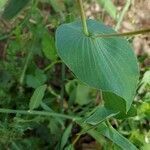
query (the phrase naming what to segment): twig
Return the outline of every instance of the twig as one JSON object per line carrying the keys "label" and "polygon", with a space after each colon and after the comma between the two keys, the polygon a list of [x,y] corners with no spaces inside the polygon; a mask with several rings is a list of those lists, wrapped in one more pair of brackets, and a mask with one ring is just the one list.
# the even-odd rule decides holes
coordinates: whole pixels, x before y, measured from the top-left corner
{"label": "twig", "polygon": [[79,2],[80,12],[81,18],[83,27],[83,31],[85,35],[89,36],[88,28],[87,27],[86,18],[83,6],[83,1],[81,0],[77,0],[78,4]]}
{"label": "twig", "polygon": [[76,144],[82,134],[78,133],[80,134],[77,134],[77,135],[73,142],[72,143],[73,146]]}
{"label": "twig", "polygon": [[61,60],[57,60],[53,62],[45,68],[44,67],[44,72],[48,71],[50,69],[55,65],[59,63],[63,63],[62,62]]}
{"label": "twig", "polygon": [[110,38],[116,36],[131,36],[141,34],[145,34],[149,32],[150,32],[150,28],[146,29],[143,29],[135,31],[130,32],[118,33],[102,34],[98,34],[92,37],[97,37],[106,38]]}
{"label": "twig", "polygon": [[119,14],[119,18],[116,26],[115,29],[117,32],[119,30],[124,17],[129,8],[131,4],[131,0],[127,0],[127,1],[120,15]]}

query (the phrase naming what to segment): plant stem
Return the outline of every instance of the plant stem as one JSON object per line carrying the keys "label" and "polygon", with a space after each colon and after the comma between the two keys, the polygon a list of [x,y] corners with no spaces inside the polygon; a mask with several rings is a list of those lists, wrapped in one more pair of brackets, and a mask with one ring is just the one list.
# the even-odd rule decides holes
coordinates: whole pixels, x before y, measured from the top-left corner
{"label": "plant stem", "polygon": [[77,0],[79,4],[81,17],[83,27],[83,31],[86,36],[89,36],[88,28],[87,27],[86,18],[83,6],[83,1],[81,0]]}
{"label": "plant stem", "polygon": [[31,50],[28,54],[27,58],[26,59],[24,67],[20,78],[20,84],[22,85],[23,84],[25,75],[29,62],[32,55],[32,51]]}
{"label": "plant stem", "polygon": [[72,145],[75,145],[81,136],[82,134],[79,133],[76,137],[72,143]]}
{"label": "plant stem", "polygon": [[55,65],[59,63],[63,63],[62,62],[61,60],[57,60],[55,61],[50,64],[45,68],[44,67],[44,72],[48,71],[49,70]]}
{"label": "plant stem", "polygon": [[127,0],[127,1],[122,11],[119,16],[119,18],[117,24],[115,28],[116,31],[119,30],[124,17],[130,6],[131,2],[131,0]]}
{"label": "plant stem", "polygon": [[62,68],[61,75],[61,91],[60,95],[61,99],[60,97],[61,110],[63,113],[64,109],[63,107],[64,103],[64,98],[65,86],[65,82],[64,84],[65,80],[65,70],[66,68],[64,63],[62,63],[62,65],[61,70]]}
{"label": "plant stem", "polygon": [[106,124],[111,130],[112,126],[108,119],[106,120]]}
{"label": "plant stem", "polygon": [[41,111],[37,111],[29,110],[31,111],[24,110],[20,110],[6,109],[0,108],[0,113],[15,114],[31,115],[35,115],[50,116],[57,117],[73,120],[74,121],[80,119],[80,117],[76,117],[63,114],[56,113],[52,112]]}
{"label": "plant stem", "polygon": [[143,29],[135,31],[130,32],[118,33],[102,34],[98,34],[94,36],[96,37],[108,38],[111,37],[109,38],[116,36],[131,36],[140,34],[144,34],[150,32],[150,28],[146,29]]}

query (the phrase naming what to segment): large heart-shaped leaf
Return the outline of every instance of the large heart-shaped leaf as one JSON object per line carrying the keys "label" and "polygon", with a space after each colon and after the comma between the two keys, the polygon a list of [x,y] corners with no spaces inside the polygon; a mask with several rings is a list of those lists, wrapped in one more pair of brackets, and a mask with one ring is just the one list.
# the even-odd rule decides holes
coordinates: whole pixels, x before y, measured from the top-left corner
{"label": "large heart-shaped leaf", "polygon": [[90,31],[90,36],[86,36],[83,32],[82,25],[80,21],[62,25],[57,29],[56,34],[56,45],[58,54],[61,58],[71,70],[77,77],[79,79],[89,85],[95,88],[105,91],[113,93],[117,96],[121,97],[125,102],[125,110],[129,110],[134,96],[138,79],[138,69],[136,57],[134,56],[133,49],[125,38],[117,37],[97,37],[94,35],[101,34],[114,33],[115,31],[109,27],[97,21],[92,20],[88,20],[87,22],[89,33]]}

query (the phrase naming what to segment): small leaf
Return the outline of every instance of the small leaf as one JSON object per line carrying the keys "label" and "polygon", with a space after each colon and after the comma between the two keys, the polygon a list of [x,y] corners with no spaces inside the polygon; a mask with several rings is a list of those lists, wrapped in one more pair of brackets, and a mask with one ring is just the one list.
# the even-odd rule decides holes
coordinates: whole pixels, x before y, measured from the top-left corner
{"label": "small leaf", "polygon": [[115,117],[119,119],[124,119],[126,118],[135,116],[137,113],[136,109],[132,104],[128,112],[126,112],[126,108],[125,110],[126,105],[124,100],[120,97],[115,95],[115,94],[107,92],[103,92],[103,98],[105,102],[104,104],[107,109],[112,110],[116,112],[116,111],[120,113],[115,116]]}
{"label": "small leaf", "polygon": [[5,8],[3,13],[2,16],[4,19],[8,19],[8,20],[13,18],[14,17],[27,5],[30,0],[8,0],[8,1]]}
{"label": "small leaf", "polygon": [[141,82],[141,84],[146,83],[144,84],[149,84],[150,86],[150,70],[149,70],[145,72],[143,78]]}
{"label": "small leaf", "polygon": [[54,38],[47,33],[46,32],[43,36],[42,41],[42,49],[44,53],[45,56],[52,61],[55,61],[57,57],[55,45]]}
{"label": "small leaf", "polygon": [[65,86],[66,92],[68,93],[69,99],[69,104],[77,103],[78,104],[82,106],[83,105],[85,105],[92,101],[92,99],[96,99],[95,98],[91,93],[95,91],[94,90],[88,86],[80,82],[76,79],[73,80],[68,82]]}
{"label": "small leaf", "polygon": [[69,103],[68,101],[69,106],[72,106],[73,105],[75,100],[76,100],[76,91],[78,83],[78,82],[75,78],[74,80],[68,81],[65,86],[65,89],[69,97],[69,101],[68,99]]}
{"label": "small leaf", "polygon": [[88,86],[84,84],[80,83],[78,83],[76,91],[76,101],[75,102],[80,105],[84,105],[88,104],[91,100],[92,99],[90,95],[91,88]]}
{"label": "small leaf", "polygon": [[45,91],[47,87],[46,85],[41,85],[43,86],[38,87],[34,92],[30,100],[29,106],[30,110],[32,110],[39,107],[42,100],[44,96]]}
{"label": "small leaf", "polygon": [[44,84],[47,79],[47,78],[43,71],[39,69],[36,69],[34,73],[34,75],[30,74],[26,76],[26,82],[28,86],[29,87],[36,88]]}
{"label": "small leaf", "polygon": [[[87,36],[83,33],[82,24],[80,21],[62,25],[57,29],[56,34],[56,45],[58,54],[61,58],[76,76],[78,79],[92,87],[100,89],[104,92],[114,93],[115,97],[119,97],[117,103],[123,103],[122,111],[126,111],[126,112],[130,109],[135,93],[139,76],[139,72],[137,64],[137,60],[134,54],[131,46],[125,38],[119,37],[100,38],[96,38],[95,35],[102,34],[115,33],[115,31],[107,26],[101,23],[94,20],[87,20],[87,24],[89,32],[90,32],[91,36]],[[113,104],[116,105],[116,103]]]}
{"label": "small leaf", "polygon": [[71,123],[66,129],[63,134],[61,141],[61,145],[60,150],[63,150],[65,145],[66,145],[69,137],[71,133],[72,125]]}
{"label": "small leaf", "polygon": [[104,107],[105,106],[101,106],[97,108],[95,112],[86,119],[85,122],[86,123],[93,125],[96,125],[106,120],[107,119],[112,117],[116,115],[117,114],[118,114],[116,111],[110,110]]}
{"label": "small leaf", "polygon": [[147,86],[150,86],[150,70],[149,70],[145,72],[140,84],[140,89],[139,87],[138,93],[140,94],[144,93],[145,90]]}
{"label": "small leaf", "polygon": [[76,88],[78,84],[78,80],[76,79],[72,80],[71,80],[66,83],[65,88],[66,91],[68,95],[70,95],[72,91]]}

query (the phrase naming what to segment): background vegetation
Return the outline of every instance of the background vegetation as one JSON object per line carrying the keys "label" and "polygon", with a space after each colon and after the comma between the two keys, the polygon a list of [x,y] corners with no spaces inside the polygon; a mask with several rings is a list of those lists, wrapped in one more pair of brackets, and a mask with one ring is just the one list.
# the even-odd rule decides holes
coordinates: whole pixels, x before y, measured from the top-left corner
{"label": "background vegetation", "polygon": [[[33,0],[28,3],[18,15],[15,8],[11,10],[12,14],[6,12],[4,16],[0,18],[0,104],[1,112],[7,112],[6,109],[21,110],[37,109],[40,114],[30,115],[30,112],[25,115],[18,113],[14,114],[0,113],[0,149],[10,149],[14,150],[35,149],[71,149],[70,145],[74,145],[75,149],[91,150],[102,149],[108,150],[113,149],[119,149],[115,144],[106,138],[100,136],[95,140],[87,133],[82,135],[77,139],[77,133],[81,133],[81,127],[72,121],[60,117],[55,114],[55,111],[63,115],[64,113],[70,116],[83,117],[89,114],[98,104],[103,103],[99,91],[91,88],[78,81],[74,76],[59,58],[56,52],[55,43],[55,33],[56,29],[60,24],[73,21],[79,19],[78,6],[73,0]],[[140,69],[140,80],[134,102],[137,109],[137,116],[124,120],[110,119],[111,125],[140,149],[146,150],[150,149],[150,133],[149,129],[150,123],[150,58],[150,40],[148,35],[143,36],[131,37],[129,40],[133,45],[138,58]],[[147,27],[150,25],[148,18],[149,4],[149,0],[122,1],[118,0],[112,2],[108,0],[87,0],[85,3],[86,15],[91,18],[95,18],[104,22],[108,25],[113,27],[120,31],[130,31],[136,29]],[[0,10],[2,15],[4,10],[5,0],[0,0]],[[41,109],[54,114],[53,116],[42,115]],[[9,19],[15,15],[11,22]],[[39,93],[40,96],[36,97]]]}

